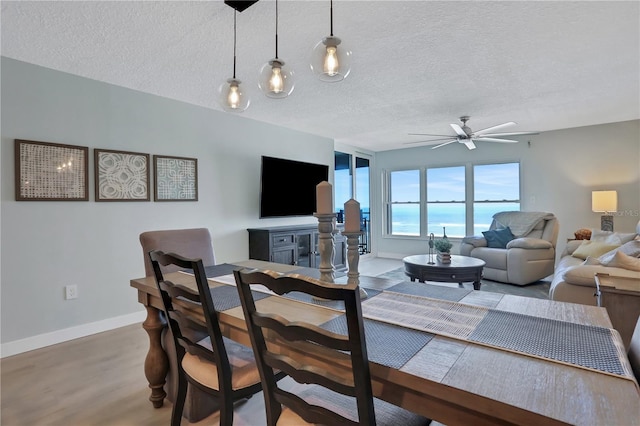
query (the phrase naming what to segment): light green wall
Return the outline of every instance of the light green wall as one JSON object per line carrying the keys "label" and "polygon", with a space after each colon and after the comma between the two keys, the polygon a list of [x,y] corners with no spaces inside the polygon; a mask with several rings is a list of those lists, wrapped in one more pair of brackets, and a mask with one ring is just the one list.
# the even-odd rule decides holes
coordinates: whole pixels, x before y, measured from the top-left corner
{"label": "light green wall", "polygon": [[[143,311],[135,292],[129,285],[129,279],[144,276],[143,259],[138,237],[145,230],[205,227],[210,229],[218,263],[248,259],[248,235],[245,228],[315,222],[314,217],[260,220],[258,216],[260,160],[263,155],[327,164],[333,169],[333,140],[296,131],[59,72],[2,57],[1,198],[1,336],[3,344]],[[93,148],[117,149],[154,154],[185,156],[199,158],[199,202],[93,202]],[[54,142],[90,147],[90,202],[16,202],[14,191],[14,139]],[[78,284],[79,299],[66,301],[63,297],[63,287],[68,284]],[[295,203],[295,189],[282,188],[290,192]]]}

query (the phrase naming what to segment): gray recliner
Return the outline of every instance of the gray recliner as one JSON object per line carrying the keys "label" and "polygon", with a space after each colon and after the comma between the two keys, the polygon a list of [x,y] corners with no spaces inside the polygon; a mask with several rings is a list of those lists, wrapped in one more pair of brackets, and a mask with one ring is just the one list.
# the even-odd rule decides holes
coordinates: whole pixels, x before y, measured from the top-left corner
{"label": "gray recliner", "polygon": [[527,285],[553,274],[555,263],[555,249],[557,241],[559,226],[557,219],[552,213],[542,212],[528,212],[513,211],[496,213],[488,231],[499,231],[509,228],[514,238],[507,242],[504,248],[490,247],[485,236],[471,236],[463,238],[460,248],[460,254],[480,259],[486,262],[483,272],[483,277],[490,280],[517,285]]}

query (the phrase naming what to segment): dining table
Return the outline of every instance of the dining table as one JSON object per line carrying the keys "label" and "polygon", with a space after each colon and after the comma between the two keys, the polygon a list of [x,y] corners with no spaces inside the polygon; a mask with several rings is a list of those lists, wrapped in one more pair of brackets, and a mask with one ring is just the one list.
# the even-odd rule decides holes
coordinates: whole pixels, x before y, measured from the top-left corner
{"label": "dining table", "polygon": [[[612,326],[606,308],[460,288],[448,285],[434,285],[380,277],[358,276],[359,284],[366,292],[362,307],[374,396],[447,425],[529,425],[640,425],[640,389],[631,369],[620,335]],[[234,269],[245,268],[297,274],[319,278],[319,270],[256,260],[245,260],[206,267],[207,274],[222,331],[227,338],[251,346],[232,273]],[[129,284],[137,290],[138,301],[145,306],[147,315],[142,325],[150,339],[144,369],[151,391],[150,399],[155,407],[161,407],[165,396],[165,378],[171,367],[161,341],[162,330],[166,326],[161,316],[162,306],[154,276],[131,279]],[[308,322],[327,328],[343,313],[340,307],[304,297],[285,297],[266,292],[258,300],[262,307],[284,316],[289,312],[304,310]],[[324,357],[322,353],[305,352],[308,361],[334,374],[345,375],[350,367],[345,361]],[[165,279],[196,289],[194,277],[188,270],[165,274]],[[347,284],[348,276],[337,276],[336,284]],[[303,345],[281,350],[309,350]]]}

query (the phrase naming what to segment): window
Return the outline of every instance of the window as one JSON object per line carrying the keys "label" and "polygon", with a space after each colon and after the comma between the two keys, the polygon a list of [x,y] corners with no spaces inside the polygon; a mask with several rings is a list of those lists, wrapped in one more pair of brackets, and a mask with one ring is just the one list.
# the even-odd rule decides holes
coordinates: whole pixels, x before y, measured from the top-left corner
{"label": "window", "polygon": [[465,191],[465,166],[434,168],[427,169],[426,177],[427,199],[427,236],[432,233],[436,236],[441,236],[446,232],[447,237],[465,237],[466,214]]}
{"label": "window", "polygon": [[[421,180],[421,170],[390,171],[388,177],[387,234],[403,236],[428,236],[431,232],[438,238],[446,232],[447,237],[462,237],[466,235],[476,235],[488,229],[496,212],[511,210],[516,211],[520,210],[520,164],[516,163],[508,163],[425,168],[424,181]],[[425,215],[422,223],[420,214]],[[421,205],[426,207],[421,213]],[[421,227],[421,223],[427,224]]]}
{"label": "window", "polygon": [[396,235],[420,236],[420,170],[408,170],[406,171],[395,171],[390,173],[390,204],[388,205],[389,229],[389,233]]}
{"label": "window", "polygon": [[519,167],[519,163],[505,163],[500,164],[474,165],[473,170],[474,189],[473,220],[473,234],[477,235],[488,229],[492,221],[492,216],[496,213],[502,211],[520,211]]}

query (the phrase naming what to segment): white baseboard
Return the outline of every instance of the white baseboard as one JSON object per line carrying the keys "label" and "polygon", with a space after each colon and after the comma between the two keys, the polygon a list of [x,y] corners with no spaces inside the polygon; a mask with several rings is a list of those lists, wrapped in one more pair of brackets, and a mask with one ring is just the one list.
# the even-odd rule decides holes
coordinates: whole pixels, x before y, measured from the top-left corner
{"label": "white baseboard", "polygon": [[146,318],[146,311],[138,312],[108,319],[90,323],[42,334],[27,338],[5,343],[0,346],[0,358],[11,356],[71,340],[102,332],[137,323],[143,322]]}

